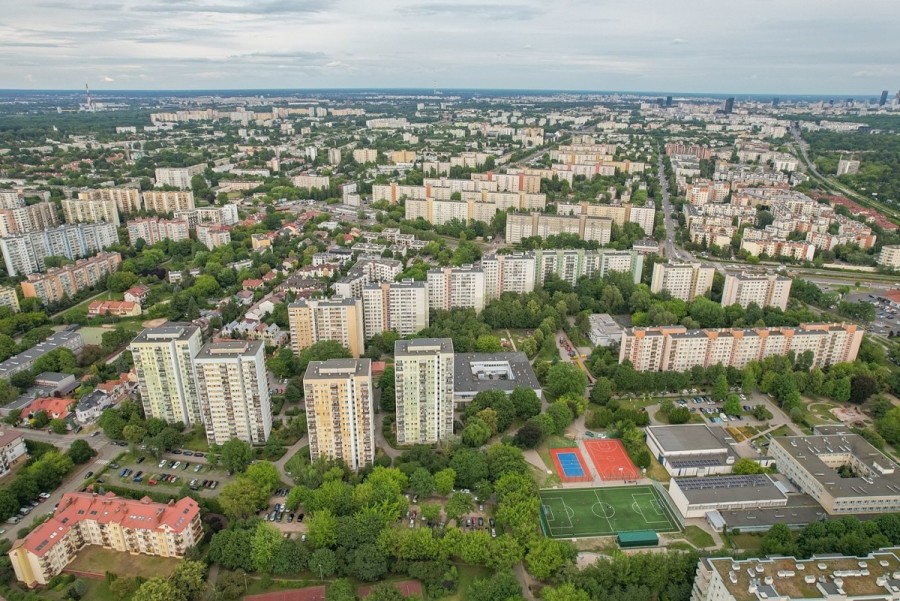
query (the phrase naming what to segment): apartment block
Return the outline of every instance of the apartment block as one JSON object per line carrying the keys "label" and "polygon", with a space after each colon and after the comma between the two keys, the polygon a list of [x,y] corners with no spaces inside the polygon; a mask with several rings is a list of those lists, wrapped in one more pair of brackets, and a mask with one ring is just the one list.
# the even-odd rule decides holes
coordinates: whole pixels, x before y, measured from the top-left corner
{"label": "apartment block", "polygon": [[687,202],[693,205],[701,206],[710,203],[717,203],[724,202],[731,191],[731,186],[729,182],[725,181],[714,181],[695,178],[686,188],[685,194]]}
{"label": "apartment block", "polygon": [[399,282],[371,284],[364,287],[362,297],[365,336],[367,340],[378,334],[391,330],[396,332],[401,337],[406,337],[416,333],[429,326],[429,307],[428,288],[426,283],[411,280]]}
{"label": "apartment block", "polygon": [[105,277],[119,269],[122,261],[120,253],[108,253],[104,252],[88,259],[79,259],[73,264],[51,269],[43,274],[29,274],[21,284],[22,291],[25,298],[37,298],[44,304],[60,302],[65,298],[71,298],[80,290],[97,285]]}
{"label": "apartment block", "polygon": [[791,241],[779,238],[772,238],[756,240],[750,240],[745,238],[741,240],[740,249],[746,251],[752,256],[760,256],[765,255],[771,257],[785,256],[800,261],[812,261],[814,257],[816,248],[811,242],[803,241]]}
{"label": "apartment block", "polygon": [[881,250],[877,260],[877,263],[883,267],[887,268],[896,269],[900,268],[900,245],[884,245]]}
{"label": "apartment block", "polygon": [[114,201],[120,214],[125,215],[138,212],[142,209],[141,198],[141,194],[139,188],[102,188],[98,189],[86,190],[78,193],[79,200],[110,200]]}
{"label": "apartment block", "polygon": [[138,383],[138,388],[146,417],[158,418],[170,423],[181,422],[187,425],[199,424],[202,420],[197,389],[193,368],[193,359],[198,353],[202,344],[200,329],[195,326],[178,323],[170,323],[159,327],[145,329],[133,340],[128,349],[132,352]]}
{"label": "apartment block", "polygon": [[646,235],[652,235],[653,231],[656,211],[652,206],[636,206],[630,203],[618,204],[592,204],[584,202],[577,204],[557,203],[557,215],[586,215],[590,217],[597,217],[606,218],[621,226],[627,223],[634,223],[639,224]]}
{"label": "apartment block", "polygon": [[17,579],[29,587],[48,584],[52,578],[62,572],[81,550],[91,545],[124,553],[183,559],[185,552],[203,539],[203,531],[198,503],[187,496],[169,504],[152,502],[148,496],[138,500],[120,498],[111,493],[102,496],[91,492],[64,494],[51,518],[37,527],[24,538],[16,540],[8,553]]}
{"label": "apartment block", "polygon": [[842,323],[819,324],[802,324],[798,327],[688,330],[682,326],[666,326],[651,328],[629,328],[623,334],[619,362],[630,361],[637,371],[686,371],[695,366],[706,367],[717,364],[743,369],[750,361],[758,361],[773,356],[785,356],[792,352],[798,357],[807,351],[811,352],[814,366],[825,367],[838,363],[855,361],[864,333],[857,325]]}
{"label": "apartment block", "polygon": [[215,225],[197,225],[195,231],[199,242],[211,250],[219,246],[230,244],[231,236],[229,228],[225,226]]}
{"label": "apartment block", "polygon": [[485,275],[483,270],[469,265],[458,267],[446,267],[427,271],[427,278],[429,301],[429,309],[447,311],[454,308],[472,308],[478,313],[485,307]]}
{"label": "apartment block", "polygon": [[509,292],[523,294],[533,291],[535,287],[535,253],[519,253],[517,254],[499,254],[486,256],[482,259],[481,266],[484,273],[484,296],[485,302],[498,298],[504,293]]}
{"label": "apartment block", "polygon": [[360,164],[375,163],[377,160],[378,153],[377,149],[354,149],[352,152],[352,156],[355,162]]}
{"label": "apartment block", "polygon": [[372,283],[393,282],[403,269],[403,263],[394,259],[377,259],[361,258],[349,270],[347,274],[332,285],[336,296],[342,298],[362,298],[364,287]]}
{"label": "apartment block", "polygon": [[775,274],[739,272],[730,272],[726,274],[721,304],[726,307],[736,303],[746,309],[752,302],[761,307],[776,307],[784,311],[787,306],[792,283],[792,279]]}
{"label": "apartment block", "polygon": [[330,180],[329,176],[299,175],[292,177],[292,181],[293,185],[298,188],[313,189],[328,189],[330,186]]}
{"label": "apartment block", "polygon": [[716,268],[709,266],[704,266],[700,262],[695,263],[655,263],[651,285],[651,292],[655,294],[665,291],[669,292],[672,297],[688,302],[693,300],[697,297],[705,295],[711,288]]}
{"label": "apartment block", "polygon": [[8,307],[13,313],[17,313],[20,311],[20,307],[15,288],[0,287],[0,307]]}
{"label": "apartment block", "polygon": [[155,169],[155,180],[157,186],[168,186],[183,189],[191,189],[191,180],[196,175],[202,175],[207,168],[207,164],[197,164],[192,166],[180,168],[170,168],[168,167]]}
{"label": "apartment block", "polygon": [[20,432],[8,430],[4,432],[0,432],[0,477],[6,475],[10,470],[22,460],[27,458],[27,449],[24,440],[24,435]]}
{"label": "apartment block", "polygon": [[560,216],[534,212],[529,214],[516,214],[512,213],[507,215],[506,238],[506,243],[517,243],[526,238],[538,236],[543,238],[564,233],[578,236],[580,240],[596,241],[603,245],[610,243],[612,219],[591,217],[585,215],[573,216]]}
{"label": "apartment block", "polygon": [[209,443],[220,445],[234,438],[256,445],[265,444],[271,432],[272,418],[263,342],[223,340],[207,343],[194,358],[193,362],[196,379],[200,410]]}
{"label": "apartment block", "polygon": [[0,237],[6,237],[33,232],[38,232],[57,225],[56,208],[52,202],[40,202],[32,205],[0,209]]}
{"label": "apartment block", "polygon": [[118,208],[115,201],[111,199],[81,200],[83,199],[66,199],[62,201],[62,207],[66,223],[92,223],[105,222],[110,223],[118,227],[120,224]]}
{"label": "apartment block", "polygon": [[399,445],[422,444],[434,444],[446,439],[453,434],[454,399],[454,355],[452,338],[435,339],[398,340],[395,344],[395,383],[397,440]]}
{"label": "apartment block", "polygon": [[900,555],[896,549],[883,549],[864,556],[843,556],[838,554],[818,555],[805,559],[775,555],[764,558],[736,559],[725,557],[699,559],[690,601],[763,601],[770,600],[791,601],[803,599],[829,599],[837,601],[861,601],[875,599],[893,599],[897,597],[898,580],[894,577],[900,569]]}
{"label": "apartment block", "polygon": [[587,250],[583,249],[557,249],[553,250],[534,250],[535,262],[535,286],[542,286],[548,277],[554,276],[569,283],[574,286],[580,277],[603,277],[612,272],[630,273],[635,284],[640,282],[643,265],[643,256],[635,251],[619,251],[608,249]]}
{"label": "apartment block", "polygon": [[146,211],[162,214],[168,214],[183,210],[191,210],[195,208],[195,204],[193,192],[189,191],[170,191],[150,190],[142,193],[143,204]]}
{"label": "apartment block", "polygon": [[543,209],[546,203],[546,195],[521,192],[466,191],[461,193],[461,198],[457,200],[450,198],[454,193],[451,188],[436,188],[431,191],[448,197],[440,198],[429,196],[422,198],[407,198],[405,205],[405,217],[409,220],[422,219],[438,226],[454,220],[490,222],[498,211],[504,211],[509,209],[522,210]]}
{"label": "apartment block", "polygon": [[304,299],[289,305],[288,309],[292,351],[297,355],[304,349],[322,340],[335,340],[348,349],[353,357],[360,357],[365,352],[364,341],[363,308],[361,299],[346,298],[344,299],[324,299],[320,300]]}
{"label": "apartment block", "polygon": [[374,423],[374,403],[372,394],[371,359],[332,359],[331,360],[310,362],[303,378],[305,408],[308,421],[310,456],[312,462],[321,457],[343,460],[352,470],[357,471],[373,463],[375,448]]}
{"label": "apartment block", "polygon": [[[773,438],[768,453],[777,464],[779,471],[804,493],[808,494],[821,504],[827,513],[834,516],[885,513],[894,513],[900,510],[900,475],[893,460],[888,457],[859,435],[846,432],[829,435],[798,436]],[[852,469],[851,475],[839,474],[837,469],[849,465]]]}
{"label": "apartment block", "polygon": [[8,274],[13,277],[31,274],[45,269],[44,259],[51,256],[60,256],[71,260],[92,255],[110,246],[119,242],[116,227],[108,223],[65,225],[8,238],[0,238],[0,246]]}
{"label": "apartment block", "polygon": [[128,221],[126,225],[129,237],[129,243],[133,246],[139,239],[143,239],[147,245],[153,245],[160,241],[168,239],[176,242],[188,239],[191,233],[187,221],[162,219],[154,217]]}
{"label": "apartment block", "polygon": [[199,224],[207,224],[231,226],[237,224],[239,220],[239,216],[237,207],[233,202],[220,206],[179,210],[174,212],[174,219],[187,221],[190,227],[194,227]]}

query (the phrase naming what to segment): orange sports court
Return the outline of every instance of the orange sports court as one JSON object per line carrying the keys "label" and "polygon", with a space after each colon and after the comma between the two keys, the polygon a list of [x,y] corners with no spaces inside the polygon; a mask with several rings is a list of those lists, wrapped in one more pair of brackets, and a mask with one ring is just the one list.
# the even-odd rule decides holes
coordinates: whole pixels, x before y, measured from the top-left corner
{"label": "orange sports court", "polygon": [[602,440],[584,440],[583,443],[600,478],[605,481],[622,480],[638,480],[641,476],[641,471],[630,459],[621,441],[612,439]]}

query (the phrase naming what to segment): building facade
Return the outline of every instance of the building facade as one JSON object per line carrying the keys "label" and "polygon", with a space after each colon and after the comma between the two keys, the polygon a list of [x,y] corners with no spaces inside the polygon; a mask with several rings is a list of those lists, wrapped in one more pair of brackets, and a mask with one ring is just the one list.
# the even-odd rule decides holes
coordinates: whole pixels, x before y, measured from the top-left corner
{"label": "building facade", "polygon": [[348,349],[353,357],[360,357],[365,351],[363,309],[362,300],[347,298],[343,299],[318,300],[304,299],[289,305],[288,310],[292,351],[298,355],[304,349],[323,340],[335,340]]}
{"label": "building facade", "polygon": [[373,393],[371,373],[371,359],[332,359],[324,362],[316,361],[310,362],[303,379],[305,405],[308,418],[310,457],[313,462],[321,456],[343,460],[354,472],[373,463],[375,450]]}
{"label": "building facade", "polygon": [[13,313],[18,313],[20,310],[20,306],[15,288],[0,287],[0,307],[6,307],[13,311]]}
{"label": "building facade", "polygon": [[264,345],[262,341],[238,341],[224,340],[205,344],[193,360],[196,377],[200,409],[209,443],[221,445],[234,438],[256,445],[265,444],[271,432],[272,415],[265,362]]}
{"label": "building facade", "polygon": [[191,180],[196,175],[202,175],[207,168],[207,164],[198,164],[187,167],[174,167],[155,168],[155,181],[157,186],[168,186],[183,189],[191,189]]}
{"label": "building facade", "polygon": [[129,347],[132,353],[138,381],[138,388],[146,417],[158,418],[170,423],[181,422],[188,426],[202,422],[196,381],[194,377],[193,360],[203,344],[199,327],[185,324],[170,323],[161,327],[145,329],[134,339]]}
{"label": "building facade", "polygon": [[452,338],[435,339],[398,340],[395,344],[395,385],[397,442],[402,445],[417,444],[432,444],[442,441],[453,434],[454,400],[454,356]]}
{"label": "building facade", "polygon": [[174,558],[183,558],[186,552],[204,538],[198,503],[187,496],[171,504],[154,503],[148,496],[138,500],[120,498],[111,493],[102,496],[92,493],[66,493],[60,501],[52,517],[23,538],[16,540],[8,553],[17,579],[29,587],[48,584],[51,578],[62,572],[84,547],[92,545],[125,553]]}
{"label": "building facade", "polygon": [[784,311],[787,307],[792,280],[786,277],[775,274],[757,274],[745,272],[728,272],[725,277],[721,305],[726,307],[736,303],[746,309],[752,302],[761,307],[775,307]]}
{"label": "building facade", "polygon": [[195,208],[193,192],[189,191],[171,191],[149,190],[142,193],[143,204],[146,211],[162,214],[172,213],[183,210],[191,210]]}
{"label": "building facade", "polygon": [[80,290],[97,285],[105,277],[119,269],[122,261],[120,253],[107,253],[103,252],[87,259],[79,259],[75,263],[61,267],[51,269],[43,274],[30,274],[21,284],[22,291],[25,298],[37,298],[44,304],[59,302],[67,297],[72,298]]}
{"label": "building facade", "polygon": [[120,223],[118,207],[114,199],[91,199],[87,200],[79,199],[66,199],[62,201],[62,207],[66,223],[95,223],[102,222],[111,223],[118,227]]}
{"label": "building facade", "polygon": [[50,202],[41,202],[31,205],[0,209],[0,237],[6,237],[33,232],[38,232],[57,225],[56,209],[54,204]]}
{"label": "building facade", "polygon": [[688,302],[693,300],[697,297],[705,295],[711,289],[715,272],[715,267],[705,266],[699,263],[658,263],[654,265],[653,275],[651,285],[651,292],[657,294],[663,291],[669,292],[672,297]]}
{"label": "building facade", "polygon": [[156,217],[132,220],[126,223],[130,244],[135,245],[138,239],[143,239],[147,245],[153,245],[160,241],[168,239],[176,242],[189,239],[190,231],[187,221],[161,219]]}
{"label": "building facade", "polygon": [[102,188],[82,191],[78,193],[78,198],[82,200],[110,200],[114,201],[120,214],[125,215],[138,212],[142,209],[141,200],[141,194],[139,188]]}
{"label": "building facade", "polygon": [[485,307],[485,275],[483,270],[469,265],[458,267],[446,267],[427,271],[427,284],[430,309],[447,311],[454,308],[472,308],[478,313]]}
{"label": "building facade", "polygon": [[116,226],[110,223],[64,225],[7,238],[0,238],[0,247],[8,274],[12,277],[27,275],[45,270],[45,259],[51,256],[64,257],[71,260],[90,256],[110,246],[119,242]]}
{"label": "building facade", "polygon": [[0,432],[0,477],[5,476],[10,470],[14,466],[27,457],[27,451],[24,439],[24,435],[20,432],[9,430],[4,432]]}
{"label": "building facade", "polygon": [[878,264],[885,268],[896,269],[900,268],[900,245],[884,245],[881,250],[877,260]]}
{"label": "building facade", "polygon": [[401,282],[374,284],[366,286],[363,290],[362,298],[365,336],[367,340],[378,334],[390,330],[394,331],[401,337],[407,337],[429,326],[429,311],[428,288],[426,283],[412,280],[405,280]]}
{"label": "building facade", "polygon": [[792,352],[797,358],[808,351],[812,354],[812,366],[825,367],[838,363],[855,361],[865,331],[853,324],[841,323],[819,324],[802,324],[796,327],[737,329],[720,329],[688,330],[682,326],[665,326],[650,328],[629,328],[624,331],[620,348],[619,363],[630,361],[637,371],[686,371],[695,366],[705,367],[720,364],[741,369],[751,362],[774,356],[785,356]]}

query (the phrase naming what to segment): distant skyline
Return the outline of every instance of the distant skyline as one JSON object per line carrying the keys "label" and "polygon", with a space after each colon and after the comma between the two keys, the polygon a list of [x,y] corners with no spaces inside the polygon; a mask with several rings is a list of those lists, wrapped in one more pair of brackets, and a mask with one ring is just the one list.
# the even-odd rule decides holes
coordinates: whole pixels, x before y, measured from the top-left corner
{"label": "distant skyline", "polygon": [[357,88],[624,90],[700,93],[876,96],[886,88],[892,97],[900,86],[900,47],[895,26],[900,20],[900,2],[865,0],[851,4],[836,0],[748,0],[739,4],[717,0],[644,0],[638,4],[597,0],[424,1],[388,0],[158,0],[110,2],[106,0],[38,0],[8,7],[0,24],[0,85],[5,89],[77,89],[89,84],[93,90],[143,90]]}

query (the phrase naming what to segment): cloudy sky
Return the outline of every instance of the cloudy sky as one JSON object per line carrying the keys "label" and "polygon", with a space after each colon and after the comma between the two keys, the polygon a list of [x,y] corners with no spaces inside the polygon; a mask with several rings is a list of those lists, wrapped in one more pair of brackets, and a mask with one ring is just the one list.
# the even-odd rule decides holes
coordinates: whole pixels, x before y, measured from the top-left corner
{"label": "cloudy sky", "polygon": [[94,89],[185,89],[365,87],[508,88],[800,94],[878,94],[882,89],[900,89],[900,1],[892,0],[366,0],[6,0],[0,24],[0,88],[72,89],[88,84]]}

